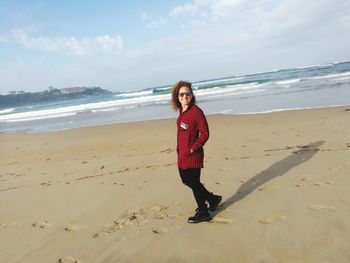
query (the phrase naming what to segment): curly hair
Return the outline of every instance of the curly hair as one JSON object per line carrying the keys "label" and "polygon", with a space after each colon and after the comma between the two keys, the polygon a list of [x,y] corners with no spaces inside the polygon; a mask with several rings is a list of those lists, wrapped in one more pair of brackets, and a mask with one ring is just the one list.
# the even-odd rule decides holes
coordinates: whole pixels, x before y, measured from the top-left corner
{"label": "curly hair", "polygon": [[173,85],[172,90],[172,94],[171,105],[174,111],[179,111],[177,110],[181,109],[181,104],[178,99],[179,93],[180,88],[185,86],[189,88],[191,95],[192,93],[192,98],[190,102],[190,106],[192,106],[196,101],[195,97],[193,93],[192,87],[192,83],[187,81],[178,81],[177,83]]}

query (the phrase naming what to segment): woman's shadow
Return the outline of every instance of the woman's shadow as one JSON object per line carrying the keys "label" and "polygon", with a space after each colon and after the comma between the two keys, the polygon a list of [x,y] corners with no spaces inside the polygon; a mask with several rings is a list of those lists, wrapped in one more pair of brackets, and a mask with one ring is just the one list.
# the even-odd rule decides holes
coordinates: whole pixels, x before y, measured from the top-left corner
{"label": "woman's shadow", "polygon": [[231,196],[220,205],[218,210],[212,214],[214,216],[220,213],[227,208],[232,205],[236,202],[244,198],[251,193],[256,189],[262,185],[278,176],[282,176],[291,169],[309,160],[319,151],[319,147],[324,144],[324,141],[317,141],[304,146],[300,146],[299,150],[295,151],[290,155],[282,160],[279,161],[268,168],[264,170],[240,186],[236,193]]}

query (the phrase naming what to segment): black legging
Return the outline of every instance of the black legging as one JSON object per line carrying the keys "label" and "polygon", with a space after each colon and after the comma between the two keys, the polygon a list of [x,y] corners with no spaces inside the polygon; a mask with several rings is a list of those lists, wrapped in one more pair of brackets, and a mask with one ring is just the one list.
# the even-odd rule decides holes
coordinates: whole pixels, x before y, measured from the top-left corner
{"label": "black legging", "polygon": [[199,209],[202,210],[207,210],[207,206],[205,202],[207,199],[208,201],[212,194],[201,184],[200,179],[201,169],[199,168],[193,168],[183,169],[179,168],[179,171],[182,182],[186,185],[192,189],[193,193]]}

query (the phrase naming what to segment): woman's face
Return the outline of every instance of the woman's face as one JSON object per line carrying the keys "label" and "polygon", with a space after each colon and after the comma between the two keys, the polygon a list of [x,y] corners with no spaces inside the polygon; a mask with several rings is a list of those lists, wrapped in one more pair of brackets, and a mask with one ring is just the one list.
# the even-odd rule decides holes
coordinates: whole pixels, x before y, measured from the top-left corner
{"label": "woman's face", "polygon": [[190,90],[187,86],[184,86],[179,89],[179,93],[178,97],[180,104],[181,102],[182,107],[188,107],[192,99],[192,94]]}

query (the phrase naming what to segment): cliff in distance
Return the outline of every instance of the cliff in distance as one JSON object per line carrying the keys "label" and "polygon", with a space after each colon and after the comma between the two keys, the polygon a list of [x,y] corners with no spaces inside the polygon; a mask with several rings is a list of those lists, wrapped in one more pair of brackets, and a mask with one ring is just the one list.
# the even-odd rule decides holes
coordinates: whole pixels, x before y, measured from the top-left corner
{"label": "cliff in distance", "polygon": [[106,94],[111,94],[111,91],[105,90],[99,87],[75,87],[71,88],[58,89],[50,88],[42,92],[33,92],[35,93],[27,92],[13,92],[7,95],[0,95],[0,108],[16,107],[35,103],[55,101],[63,100],[80,98],[85,97],[96,96]]}

